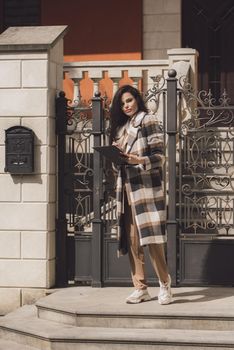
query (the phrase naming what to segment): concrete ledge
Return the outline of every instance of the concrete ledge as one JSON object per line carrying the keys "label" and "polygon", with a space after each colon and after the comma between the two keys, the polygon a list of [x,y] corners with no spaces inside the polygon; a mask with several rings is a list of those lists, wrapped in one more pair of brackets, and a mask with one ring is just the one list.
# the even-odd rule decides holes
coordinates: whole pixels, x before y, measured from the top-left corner
{"label": "concrete ledge", "polygon": [[21,345],[17,343],[10,341],[4,340],[0,340],[0,350],[7,350],[5,349],[12,350],[39,350],[35,348],[30,346],[24,345],[26,344],[21,344]]}
{"label": "concrete ledge", "polygon": [[49,307],[55,309],[63,311],[74,312],[78,314],[92,314],[107,315],[111,314],[122,315],[137,315],[142,316],[151,315],[158,316],[205,317],[229,317],[234,319],[234,308],[229,306],[234,304],[234,299],[233,288],[211,287],[184,287],[172,288],[173,296],[173,300],[172,304],[165,306],[159,305],[157,301],[157,295],[159,291],[158,287],[150,287],[149,292],[152,298],[150,302],[141,303],[136,305],[126,304],[125,299],[134,289],[130,287],[109,287],[103,288],[81,287],[69,287],[56,292],[38,301],[37,306]]}
{"label": "concrete ledge", "polygon": [[21,305],[21,289],[19,288],[0,288],[0,315],[4,315],[10,312],[15,309],[19,308]]}
{"label": "concrete ledge", "polygon": [[48,349],[53,343],[53,349],[59,350],[67,348],[70,350],[77,349],[78,343],[81,350],[120,349],[136,349],[143,345],[145,349],[155,349],[155,345],[159,349],[174,349],[179,350],[182,346],[184,350],[199,348],[201,350],[208,348],[214,349],[234,348],[234,335],[233,331],[196,330],[166,329],[162,329],[155,331],[145,328],[132,329],[126,328],[82,327],[77,327],[62,325],[53,322],[37,319],[36,315],[36,311],[34,307],[25,307],[20,310],[6,316],[0,320],[0,333],[1,339],[15,341],[21,344],[25,344],[43,349]]}
{"label": "concrete ledge", "polygon": [[52,47],[67,33],[67,26],[31,26],[29,27],[10,27],[4,32],[0,35],[0,52],[3,51],[43,51],[47,50]]}

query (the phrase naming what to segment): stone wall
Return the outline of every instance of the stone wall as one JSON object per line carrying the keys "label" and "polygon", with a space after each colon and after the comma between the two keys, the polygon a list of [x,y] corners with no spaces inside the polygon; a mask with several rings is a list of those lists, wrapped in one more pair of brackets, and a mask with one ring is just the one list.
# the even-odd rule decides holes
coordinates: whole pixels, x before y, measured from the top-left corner
{"label": "stone wall", "polygon": [[143,0],[143,59],[162,59],[167,58],[167,49],[176,48],[181,48],[181,0]]}
{"label": "stone wall", "polygon": [[[55,227],[56,205],[56,146],[54,101],[57,91],[62,89],[63,69],[63,37],[66,26],[56,26],[54,27],[26,27],[10,28],[0,36],[0,168],[0,306],[0,314],[3,314],[23,304],[33,302],[45,293],[46,289],[54,285],[55,279]],[[5,130],[10,127],[18,125],[25,126],[33,130],[35,134],[35,170],[33,174],[21,175],[13,175],[4,171],[5,163]]]}

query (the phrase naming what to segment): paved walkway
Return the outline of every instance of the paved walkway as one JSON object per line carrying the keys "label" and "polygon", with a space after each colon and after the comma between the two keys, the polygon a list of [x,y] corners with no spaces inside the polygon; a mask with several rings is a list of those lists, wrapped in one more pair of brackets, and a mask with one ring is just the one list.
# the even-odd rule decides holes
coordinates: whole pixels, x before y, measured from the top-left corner
{"label": "paved walkway", "polygon": [[183,287],[173,288],[173,303],[169,305],[159,305],[157,301],[158,287],[148,289],[152,297],[151,301],[135,305],[125,303],[125,299],[134,289],[127,287],[107,287],[103,288],[81,287],[71,287],[59,290],[43,299],[40,300],[40,304],[47,305],[53,308],[80,313],[99,313],[103,314],[107,313],[126,314],[138,314],[176,315],[187,316],[185,315],[202,316],[219,316],[234,317],[234,288],[196,287]]}

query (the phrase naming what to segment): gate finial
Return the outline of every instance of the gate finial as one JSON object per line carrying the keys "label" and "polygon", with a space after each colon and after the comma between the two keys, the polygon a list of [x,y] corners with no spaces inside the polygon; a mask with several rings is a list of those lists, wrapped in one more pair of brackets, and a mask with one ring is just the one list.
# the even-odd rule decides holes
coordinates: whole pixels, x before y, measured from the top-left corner
{"label": "gate finial", "polygon": [[170,78],[175,78],[177,74],[176,70],[174,69],[170,69],[168,72],[169,79]]}

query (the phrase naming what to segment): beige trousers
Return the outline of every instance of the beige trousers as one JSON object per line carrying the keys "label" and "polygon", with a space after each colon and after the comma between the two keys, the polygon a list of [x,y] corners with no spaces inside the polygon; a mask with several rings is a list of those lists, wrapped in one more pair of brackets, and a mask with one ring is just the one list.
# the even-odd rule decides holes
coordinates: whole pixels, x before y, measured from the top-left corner
{"label": "beige trousers", "polygon": [[[124,203],[125,229],[128,235],[128,252],[130,263],[131,272],[133,284],[136,289],[147,289],[147,283],[145,271],[145,262],[143,246],[142,248],[139,243],[139,238],[135,222],[133,213],[131,207],[128,202],[125,190]],[[160,281],[165,282],[168,280],[168,270],[165,257],[164,244],[148,244],[150,259],[155,272]]]}

